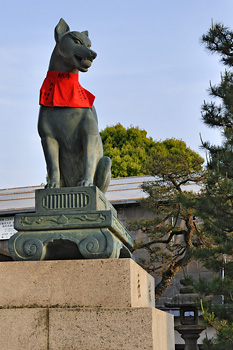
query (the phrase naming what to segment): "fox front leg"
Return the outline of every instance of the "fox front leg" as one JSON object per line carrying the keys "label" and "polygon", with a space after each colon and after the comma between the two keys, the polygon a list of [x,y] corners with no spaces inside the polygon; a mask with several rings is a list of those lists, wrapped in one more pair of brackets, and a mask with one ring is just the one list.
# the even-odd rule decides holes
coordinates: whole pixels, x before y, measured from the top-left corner
{"label": "fox front leg", "polygon": [[42,145],[44,153],[47,166],[47,169],[49,180],[46,186],[46,188],[56,188],[60,187],[60,180],[59,159],[59,147],[58,143],[54,138],[50,137],[43,137],[41,140]]}
{"label": "fox front leg", "polygon": [[83,173],[82,180],[78,182],[77,186],[92,186],[94,182],[94,177],[96,169],[99,139],[99,135],[98,126],[96,121],[91,110],[88,110],[86,114],[81,123],[82,131],[82,140],[84,156]]}

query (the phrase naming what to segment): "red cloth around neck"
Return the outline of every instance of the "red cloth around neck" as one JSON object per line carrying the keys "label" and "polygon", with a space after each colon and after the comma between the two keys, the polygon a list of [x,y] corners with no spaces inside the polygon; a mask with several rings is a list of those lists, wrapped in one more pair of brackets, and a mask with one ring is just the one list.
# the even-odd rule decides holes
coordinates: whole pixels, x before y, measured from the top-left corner
{"label": "red cloth around neck", "polygon": [[45,106],[54,107],[74,107],[91,108],[95,99],[95,96],[81,86],[79,82],[79,75],[75,73],[59,71],[48,71],[45,79],[40,90],[40,104]]}

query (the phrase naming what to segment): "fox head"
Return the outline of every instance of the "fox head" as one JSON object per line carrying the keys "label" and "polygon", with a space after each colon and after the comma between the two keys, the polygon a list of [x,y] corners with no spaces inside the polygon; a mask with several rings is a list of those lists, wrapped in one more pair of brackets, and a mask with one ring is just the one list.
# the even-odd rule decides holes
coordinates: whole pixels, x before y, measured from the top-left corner
{"label": "fox head", "polygon": [[91,45],[91,42],[88,35],[88,31],[78,32],[76,31],[70,32],[70,29],[67,23],[61,18],[59,22],[55,28],[55,35],[56,47],[55,47],[57,54],[67,68],[68,70],[70,67],[70,70],[77,69],[82,72],[87,72],[91,65],[93,60],[95,59],[97,55],[94,51],[90,49]]}

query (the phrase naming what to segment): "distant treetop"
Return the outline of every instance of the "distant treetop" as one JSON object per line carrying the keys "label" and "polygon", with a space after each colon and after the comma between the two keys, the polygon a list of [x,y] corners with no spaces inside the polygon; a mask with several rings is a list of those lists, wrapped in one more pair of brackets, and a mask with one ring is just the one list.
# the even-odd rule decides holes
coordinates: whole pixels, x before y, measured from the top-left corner
{"label": "distant treetop", "polygon": [[200,161],[203,160],[198,154],[187,147],[185,141],[174,139],[167,139],[164,141],[155,141],[150,137],[147,136],[147,131],[139,128],[131,126],[127,128],[124,127],[119,123],[114,126],[108,126],[100,132],[103,143],[104,155],[109,156],[112,160],[112,177],[118,177],[139,176],[148,175],[148,166],[152,158],[156,157],[156,155],[165,156],[170,154],[177,155],[178,159],[180,155],[184,155],[189,158],[192,164],[192,159],[200,158]]}

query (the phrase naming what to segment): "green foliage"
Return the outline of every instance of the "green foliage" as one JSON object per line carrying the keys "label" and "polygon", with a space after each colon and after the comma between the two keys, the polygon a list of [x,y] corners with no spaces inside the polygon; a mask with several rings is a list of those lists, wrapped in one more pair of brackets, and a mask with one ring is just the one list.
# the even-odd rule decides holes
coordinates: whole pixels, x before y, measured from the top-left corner
{"label": "green foliage", "polygon": [[[143,184],[142,189],[147,193],[148,197],[140,201],[140,204],[145,207],[154,214],[152,219],[141,219],[130,223],[129,228],[132,230],[140,229],[147,237],[149,241],[141,245],[137,245],[135,249],[146,249],[148,258],[144,260],[142,265],[150,272],[154,271],[161,274],[161,281],[156,287],[156,299],[160,297],[164,290],[167,288],[175,274],[192,260],[196,245],[200,244],[202,238],[195,220],[195,210],[194,205],[197,194],[191,190],[190,186],[201,185],[205,176],[202,166],[204,160],[196,153],[186,146],[185,142],[172,139],[159,143],[157,148],[153,154],[147,168],[147,173],[154,177],[153,181]],[[181,229],[180,225],[182,220],[183,224]]]}
{"label": "green foliage", "polygon": [[137,127],[125,128],[119,123],[114,126],[108,126],[100,132],[103,143],[104,155],[109,156],[112,161],[112,177],[119,177],[136,176],[145,175],[144,165],[148,162],[153,150],[156,146],[156,142],[150,137],[147,137],[147,133],[145,130],[141,130]]}
{"label": "green foliage", "polygon": [[[174,157],[167,160],[177,164],[177,170],[179,173],[179,166],[182,166],[180,159],[184,155],[191,168],[193,163],[195,167],[197,154],[187,147],[184,141],[173,139],[168,139],[164,141],[154,141],[151,137],[147,137],[147,132],[136,127],[125,128],[119,123],[114,126],[108,126],[100,132],[103,143],[104,155],[109,156],[112,160],[112,173],[113,177],[120,177],[135,176],[148,175],[148,169],[151,157],[164,158],[168,155]],[[202,162],[202,159],[199,155],[199,161]]]}
{"label": "green foliage", "polygon": [[211,339],[205,338],[203,344],[205,350],[211,350],[209,349],[218,350],[231,350],[233,347],[233,327],[232,318],[233,320],[232,313],[233,309],[231,304],[215,305],[209,302],[203,301],[201,298],[200,302],[202,311],[202,315],[206,323],[214,328],[216,332],[216,336]]}
{"label": "green foliage", "polygon": [[209,92],[211,97],[221,102],[218,106],[214,100],[209,103],[205,102],[202,108],[202,115],[204,123],[211,127],[218,127],[222,132],[223,140],[221,145],[217,146],[205,142],[203,145],[208,151],[209,156],[208,163],[208,176],[205,188],[199,199],[198,206],[198,215],[203,219],[203,228],[209,240],[209,247],[207,246],[205,250],[199,253],[201,257],[206,255],[205,263],[207,267],[212,267],[216,271],[221,268],[224,254],[232,255],[233,249],[232,239],[233,237],[233,195],[233,115],[233,74],[232,69],[233,61],[232,57],[233,49],[233,32],[221,24],[213,24],[205,36],[203,35],[202,40],[208,50],[219,54],[223,63],[231,69],[222,75],[220,84],[215,86],[210,86]]}
{"label": "green foliage", "polygon": [[[204,123],[208,126],[218,128],[222,133],[222,144],[217,146],[204,141],[203,146],[208,152],[208,172],[207,180],[196,204],[197,214],[202,220],[202,229],[205,240],[205,245],[195,251],[195,256],[200,259],[207,268],[213,271],[213,279],[209,281],[200,280],[196,287],[200,294],[202,311],[205,319],[208,323],[216,329],[216,337],[205,340],[205,349],[224,350],[233,349],[233,254],[233,160],[233,73],[232,69],[233,63],[233,32],[228,28],[221,24],[213,24],[205,36],[203,35],[202,40],[208,50],[213,53],[218,53],[221,58],[221,62],[229,69],[222,74],[220,83],[214,86],[210,85],[209,93],[212,100],[203,104],[202,109],[202,115]],[[221,274],[224,270],[223,278]]]}
{"label": "green foliage", "polygon": [[228,27],[223,25],[224,24],[219,23],[213,24],[212,22],[212,25],[208,32],[202,36],[202,41],[205,45],[208,51],[212,53],[217,53],[219,54],[224,65],[227,65],[231,67],[233,66],[233,33]]}

